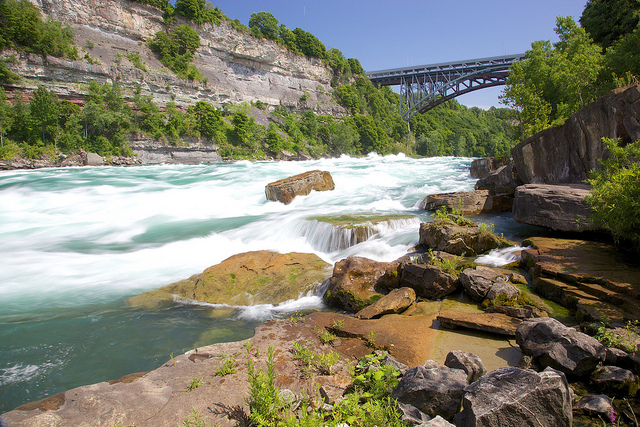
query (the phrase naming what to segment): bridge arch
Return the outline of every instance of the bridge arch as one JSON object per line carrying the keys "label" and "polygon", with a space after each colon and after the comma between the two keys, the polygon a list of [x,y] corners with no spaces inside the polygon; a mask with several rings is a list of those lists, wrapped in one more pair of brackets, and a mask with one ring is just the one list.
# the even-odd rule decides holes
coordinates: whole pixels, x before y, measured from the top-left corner
{"label": "bridge arch", "polygon": [[510,66],[515,62],[524,59],[524,54],[516,54],[493,57],[410,67],[368,72],[367,76],[376,86],[400,86],[400,92],[402,99],[400,107],[400,114],[405,121],[409,121],[415,114],[423,113],[455,97],[477,90],[506,84]]}

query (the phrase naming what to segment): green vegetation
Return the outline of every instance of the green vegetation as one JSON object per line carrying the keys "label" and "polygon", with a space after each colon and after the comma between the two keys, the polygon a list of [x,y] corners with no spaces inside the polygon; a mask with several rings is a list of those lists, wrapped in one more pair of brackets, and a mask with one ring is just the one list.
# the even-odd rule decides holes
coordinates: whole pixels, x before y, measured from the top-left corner
{"label": "green vegetation", "polygon": [[429,249],[429,264],[437,267],[444,272],[452,275],[459,278],[460,271],[459,258],[455,255],[451,258],[439,258],[434,254],[432,249]]}
{"label": "green vegetation", "polygon": [[198,48],[200,44],[200,37],[189,25],[181,25],[169,33],[158,31],[152,39],[148,40],[147,44],[152,51],[158,55],[161,63],[174,72],[180,77],[190,80],[203,80],[202,76],[197,68],[191,64],[195,52]]}
{"label": "green vegetation", "polygon": [[303,371],[309,376],[314,370],[314,369],[323,375],[331,375],[335,364],[339,360],[339,356],[335,352],[331,351],[327,353],[317,353],[312,350],[310,343],[302,341],[303,342],[293,341],[293,351],[294,359],[299,360],[303,365]]}
{"label": "green vegetation", "polygon": [[206,427],[206,423],[203,421],[202,417],[198,412],[196,409],[192,409],[192,415],[184,420],[183,419],[182,425],[186,427]]}
{"label": "green vegetation", "polygon": [[200,386],[204,384],[202,380],[200,378],[196,377],[195,376],[185,390],[186,391],[190,391],[194,390]]}
{"label": "green vegetation", "polygon": [[230,355],[225,357],[222,363],[217,369],[215,373],[216,376],[226,376],[235,373],[235,368],[234,364],[237,357]]}
{"label": "green vegetation", "polygon": [[[273,348],[270,347],[267,363],[267,372],[256,371],[251,357],[248,362],[250,396],[247,400],[253,425],[275,427],[294,426],[315,427],[345,425],[360,427],[377,425],[381,426],[400,427],[405,425],[401,420],[401,415],[396,402],[390,397],[392,389],[398,385],[399,371],[390,366],[381,364],[383,356],[372,355],[364,357],[354,369],[353,381],[344,399],[338,403],[334,404],[331,411],[324,410],[322,402],[313,402],[306,396],[299,405],[286,403],[275,384],[276,376],[274,365]],[[309,407],[318,408],[312,411],[306,411]]]}
{"label": "green vegetation", "polygon": [[639,337],[638,332],[638,321],[628,321],[624,329],[620,334],[607,327],[607,322],[603,321],[597,328],[595,338],[607,347],[614,347],[623,350],[628,353],[635,354],[638,350],[636,342]]}
{"label": "green vegetation", "polygon": [[62,27],[62,23],[50,20],[43,21],[39,9],[27,0],[0,0],[0,50],[11,48],[27,52],[58,57],[65,57],[71,59],[78,59],[78,54],[73,39],[73,30],[67,26]]}
{"label": "green vegetation", "polygon": [[465,217],[461,209],[455,209],[449,210],[446,206],[442,206],[431,215],[435,221],[450,221],[458,225],[465,227],[468,227],[476,225],[472,221]]}
{"label": "green vegetation", "polygon": [[601,160],[602,168],[592,173],[589,183],[593,186],[590,196],[586,199],[593,210],[593,220],[595,228],[601,228],[609,231],[617,242],[640,254],[640,140],[622,147],[612,140],[606,139],[604,143],[609,154],[606,159]]}

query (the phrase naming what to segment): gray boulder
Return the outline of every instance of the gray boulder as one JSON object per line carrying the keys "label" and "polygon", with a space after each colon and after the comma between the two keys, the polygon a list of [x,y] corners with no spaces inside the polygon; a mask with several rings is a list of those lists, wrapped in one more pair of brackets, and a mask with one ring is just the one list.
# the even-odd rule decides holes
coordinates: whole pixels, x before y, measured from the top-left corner
{"label": "gray boulder", "polygon": [[611,400],[607,395],[588,395],[581,398],[573,407],[574,412],[584,413],[588,415],[603,415],[608,416],[613,408]]}
{"label": "gray boulder", "polygon": [[518,297],[519,293],[518,289],[512,285],[506,282],[503,277],[498,277],[493,283],[490,289],[486,295],[486,299],[493,300],[499,296],[503,295],[508,299],[514,299]]}
{"label": "gray boulder", "polygon": [[498,278],[503,277],[501,274],[488,267],[478,266],[474,269],[468,268],[462,271],[460,275],[460,282],[461,282],[465,292],[470,298],[476,301],[480,301],[484,300]]}
{"label": "gray boulder", "polygon": [[465,392],[463,400],[463,411],[455,417],[455,423],[457,427],[486,426],[514,427],[527,426],[571,426],[573,421],[572,408],[572,394],[569,388],[566,378],[563,373],[549,368],[540,373],[530,370],[525,370],[514,367],[504,367],[491,372],[465,388]]}
{"label": "gray boulder", "polygon": [[510,163],[497,169],[478,181],[475,186],[475,190],[489,190],[491,195],[503,194],[513,196],[517,187],[523,184],[523,183],[518,176],[514,163]]}
{"label": "gray boulder", "polygon": [[542,184],[526,184],[516,189],[513,207],[513,218],[518,222],[526,224],[545,227],[559,231],[584,231],[590,227],[592,212],[590,206],[584,201],[585,197],[590,195],[590,186],[583,184],[568,184],[564,185]]}
{"label": "gray boulder", "polygon": [[436,416],[436,417],[426,422],[419,425],[417,426],[420,427],[455,427],[454,424],[449,423],[449,422],[440,416]]}
{"label": "gray boulder", "polygon": [[446,355],[445,366],[455,369],[463,369],[467,374],[467,379],[468,383],[474,382],[487,373],[487,370],[481,359],[477,356],[471,353],[457,350],[453,350]]}
{"label": "gray boulder", "polygon": [[417,295],[424,298],[433,299],[439,299],[456,291],[459,286],[459,282],[455,276],[444,272],[439,268],[433,265],[421,264],[407,263],[403,265],[400,285],[414,289]]}
{"label": "gray boulder", "polygon": [[397,387],[392,393],[392,397],[403,403],[413,405],[423,412],[432,417],[439,415],[449,419],[458,411],[467,381],[467,375],[465,371],[442,366],[437,366],[433,363],[427,363],[426,366],[420,366],[410,369],[405,373]]}
{"label": "gray boulder", "polygon": [[443,206],[449,210],[459,209],[465,214],[491,213],[511,211],[513,203],[513,197],[502,195],[491,195],[489,190],[478,190],[469,192],[460,192],[436,194],[429,195],[422,199],[418,208],[433,211],[437,210]]}
{"label": "gray boulder", "polygon": [[594,338],[564,325],[555,318],[539,318],[526,320],[519,325],[516,331],[516,342],[520,347],[523,355],[531,356],[534,364],[540,367],[551,367],[571,376],[580,376],[589,375],[606,356],[606,348]]}
{"label": "gray boulder", "polygon": [[618,396],[633,396],[636,394],[638,387],[637,377],[629,370],[615,366],[601,366],[593,372],[591,379],[592,383],[600,390],[608,394]]}
{"label": "gray boulder", "polygon": [[421,411],[413,405],[408,404],[398,403],[398,408],[402,414],[401,421],[407,425],[422,425],[427,422],[431,419],[428,415]]}

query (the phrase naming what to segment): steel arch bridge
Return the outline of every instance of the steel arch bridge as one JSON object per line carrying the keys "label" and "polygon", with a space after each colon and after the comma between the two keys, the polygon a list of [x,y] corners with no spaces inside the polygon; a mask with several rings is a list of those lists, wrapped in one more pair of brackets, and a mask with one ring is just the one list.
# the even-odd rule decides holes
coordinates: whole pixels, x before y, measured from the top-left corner
{"label": "steel arch bridge", "polygon": [[400,92],[402,99],[400,107],[400,114],[405,121],[409,121],[415,114],[425,112],[455,97],[477,90],[506,84],[510,66],[515,62],[524,59],[525,54],[516,54],[452,62],[375,71],[367,73],[367,77],[377,86],[400,86]]}

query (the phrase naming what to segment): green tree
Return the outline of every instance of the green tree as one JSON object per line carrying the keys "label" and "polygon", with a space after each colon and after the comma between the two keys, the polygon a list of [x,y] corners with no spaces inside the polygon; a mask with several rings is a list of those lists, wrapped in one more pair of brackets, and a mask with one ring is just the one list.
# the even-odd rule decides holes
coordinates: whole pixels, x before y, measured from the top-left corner
{"label": "green tree", "polygon": [[[41,128],[42,136],[42,145],[45,146],[45,132],[47,131],[54,135],[54,142],[55,140],[55,130],[57,126],[57,121],[59,112],[57,98],[54,92],[48,90],[43,86],[39,86],[34,92],[29,105],[30,109],[30,113],[35,125]],[[53,125],[53,130],[49,128]]]}
{"label": "green tree", "polygon": [[11,107],[7,100],[6,94],[4,88],[0,86],[0,147],[4,147],[4,136],[11,127],[13,122],[13,118],[11,112]]}
{"label": "green tree", "polygon": [[271,13],[262,11],[257,13],[252,13],[249,22],[249,27],[253,33],[260,37],[264,37],[271,40],[278,40],[280,30],[278,21]]}
{"label": "green tree", "polygon": [[299,28],[296,28],[293,32],[296,37],[296,43],[299,50],[305,55],[309,57],[313,57],[321,59],[325,57],[326,53],[326,48],[322,42],[314,35]]}
{"label": "green tree", "polygon": [[589,0],[579,20],[581,25],[589,35],[595,43],[599,44],[603,49],[607,49],[624,36],[632,32],[637,28],[640,18],[640,3],[636,0]]}
{"label": "green tree", "polygon": [[168,34],[161,31],[157,32],[154,37],[147,42],[150,49],[159,56],[160,61],[167,67],[177,74],[179,77],[192,80],[202,80],[202,76],[195,66],[191,64],[194,55],[200,44],[200,37],[192,28],[187,25],[180,25],[175,30]]}
{"label": "green tree", "polygon": [[220,141],[225,139],[220,136],[223,133],[224,125],[220,111],[206,102],[202,101],[198,101],[194,106],[189,108],[190,113],[195,116],[196,126],[201,135],[205,137],[210,141],[216,140]]}

